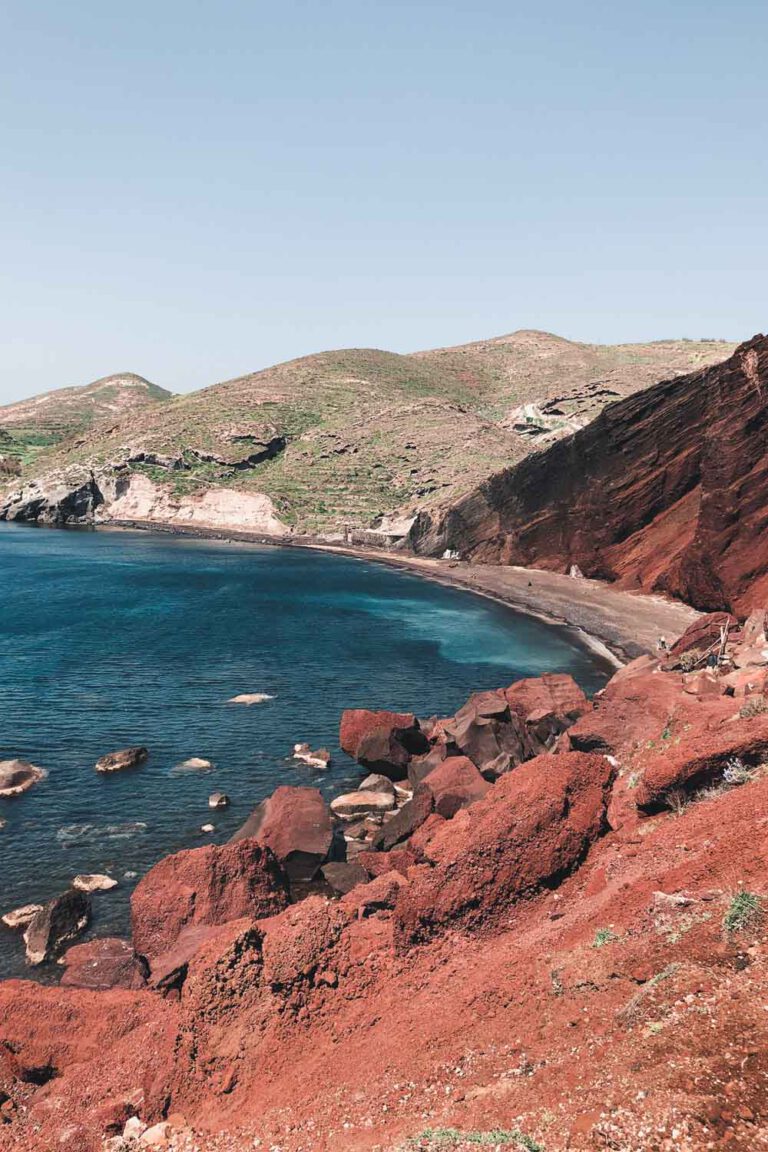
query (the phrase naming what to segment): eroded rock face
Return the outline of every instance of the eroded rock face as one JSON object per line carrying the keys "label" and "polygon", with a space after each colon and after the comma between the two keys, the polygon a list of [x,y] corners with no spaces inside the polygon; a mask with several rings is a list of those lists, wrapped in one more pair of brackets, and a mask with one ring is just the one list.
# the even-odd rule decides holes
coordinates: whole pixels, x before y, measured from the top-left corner
{"label": "eroded rock face", "polygon": [[768,495],[768,338],[761,335],[740,346],[728,361],[693,374],[665,381],[607,407],[589,426],[492,478],[437,517],[422,514],[412,534],[417,550],[440,554],[449,547],[476,561],[517,564],[566,572],[575,563],[585,575],[619,581],[622,586],[670,592],[699,608],[717,610],[727,607],[742,616],[768,598],[768,544],[762,531]]}
{"label": "eroded rock face", "polygon": [[288,902],[284,875],[271,851],[253,839],[244,840],[220,846],[213,845],[177,853],[162,860],[139,882],[131,898],[131,914],[134,949],[151,962],[170,949],[183,930],[191,927],[217,925],[246,916],[256,918],[277,913]]}
{"label": "eroded rock face", "polygon": [[27,961],[32,965],[37,965],[55,957],[63,948],[83,931],[90,919],[91,905],[89,894],[72,889],[52,900],[36,913],[29,923],[24,934]]}
{"label": "eroded rock face", "polygon": [[245,823],[232,838],[232,842],[254,837],[269,848],[292,882],[304,882],[312,879],[331,853],[334,837],[329,809],[319,789],[281,786],[255,808]]}
{"label": "eroded rock face", "polygon": [[510,903],[571,871],[584,857],[591,844],[606,830],[606,810],[614,770],[603,756],[572,753],[556,757],[541,755],[499,780],[484,798],[437,830],[424,848],[427,864],[411,871],[411,882],[398,897],[396,912],[398,939],[404,944],[421,940],[446,923],[491,923]]}

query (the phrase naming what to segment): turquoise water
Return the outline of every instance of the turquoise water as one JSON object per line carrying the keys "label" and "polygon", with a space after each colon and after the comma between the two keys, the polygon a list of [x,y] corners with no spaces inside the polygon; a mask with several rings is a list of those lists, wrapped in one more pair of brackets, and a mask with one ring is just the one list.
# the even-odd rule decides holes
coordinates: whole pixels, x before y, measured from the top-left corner
{"label": "turquoise water", "polygon": [[[607,670],[568,634],[484,599],[375,564],[303,550],[267,548],[134,533],[59,531],[0,525],[0,758],[26,758],[46,769],[49,777],[23,796],[0,802],[3,874],[1,911],[60,893],[77,872],[109,871],[121,882],[118,890],[94,896],[94,934],[127,931],[129,893],[138,876],[166,853],[229,837],[253,806],[280,783],[314,784],[330,795],[359,780],[359,772],[337,747],[339,715],[345,707],[382,707],[450,715],[471,692],[550,670],[570,671],[589,692],[604,684]],[[146,766],[107,778],[94,773],[94,763],[103,753],[132,744],[145,744],[151,752]],[[299,741],[331,748],[335,764],[322,774],[291,760],[292,745]],[[24,971],[20,938],[0,927],[0,976]],[[227,705],[228,698],[244,692],[267,692],[275,699],[250,707]],[[177,765],[193,755],[211,760],[216,769],[206,774],[178,772]],[[212,791],[226,791],[233,802],[225,812],[209,812],[206,799]],[[217,828],[212,838],[199,830],[209,820]]]}

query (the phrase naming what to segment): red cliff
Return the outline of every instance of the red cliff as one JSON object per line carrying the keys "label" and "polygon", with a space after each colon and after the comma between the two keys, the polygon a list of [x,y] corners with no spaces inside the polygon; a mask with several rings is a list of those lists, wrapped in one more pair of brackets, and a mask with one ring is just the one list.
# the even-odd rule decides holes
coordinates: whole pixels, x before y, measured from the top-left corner
{"label": "red cliff", "polygon": [[661,383],[607,407],[589,426],[488,480],[436,519],[423,515],[415,525],[414,544],[419,552],[437,552],[449,547],[478,562],[521,565],[563,571],[575,563],[585,575],[611,580],[629,588],[668,592],[706,610],[728,606],[742,616],[768,595],[768,538],[764,530],[768,514],[768,337],[756,336],[724,363]]}

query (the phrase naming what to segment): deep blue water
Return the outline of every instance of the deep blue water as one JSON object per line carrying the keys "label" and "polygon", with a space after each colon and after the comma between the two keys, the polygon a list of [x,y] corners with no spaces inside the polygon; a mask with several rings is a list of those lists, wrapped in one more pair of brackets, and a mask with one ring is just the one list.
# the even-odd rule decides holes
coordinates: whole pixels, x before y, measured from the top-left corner
{"label": "deep blue water", "polygon": [[[22,757],[48,770],[48,778],[21,797],[0,801],[2,868],[1,911],[64,891],[76,872],[111,872],[121,887],[95,896],[93,934],[127,931],[129,895],[137,877],[168,852],[228,838],[254,805],[280,783],[316,784],[329,795],[359,780],[359,771],[338,749],[338,722],[344,707],[380,707],[450,715],[471,692],[551,670],[570,671],[589,692],[605,683],[606,669],[564,629],[554,628],[490,601],[378,565],[308,551],[259,547],[132,533],[57,531],[0,525],[0,758]],[[104,778],[93,770],[101,754],[132,744],[146,744],[151,758],[142,768]],[[330,747],[336,760],[326,773],[313,772],[289,759],[297,740]],[[0,926],[0,976],[24,971],[20,939]],[[174,767],[190,756],[205,757],[217,766],[210,774],[176,773]],[[267,692],[275,699],[252,707],[227,705],[228,698],[242,692]],[[225,812],[209,812],[206,799],[213,790],[227,791],[233,803]],[[217,827],[213,838],[199,831],[209,821]]]}

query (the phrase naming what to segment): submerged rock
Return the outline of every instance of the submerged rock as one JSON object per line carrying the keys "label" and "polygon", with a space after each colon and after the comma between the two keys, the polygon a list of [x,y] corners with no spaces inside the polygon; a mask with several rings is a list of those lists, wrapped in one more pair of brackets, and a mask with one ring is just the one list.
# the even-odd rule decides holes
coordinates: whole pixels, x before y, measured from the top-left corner
{"label": "submerged rock", "polygon": [[274,699],[274,696],[264,693],[243,693],[235,696],[229,699],[227,703],[247,705],[254,705]]}
{"label": "submerged rock", "polygon": [[191,757],[176,766],[176,771],[207,771],[211,770],[215,767],[212,762],[206,759],[198,757]]}
{"label": "submerged rock", "polygon": [[85,893],[72,889],[56,897],[37,912],[29,923],[24,935],[27,959],[30,964],[36,965],[55,957],[62,947],[82,932],[89,922],[91,907],[89,896]]}
{"label": "submerged rock", "polygon": [[0,761],[0,797],[8,797],[20,794],[26,791],[46,776],[46,771],[26,761],[17,759]]}
{"label": "submerged rock", "polygon": [[147,748],[142,746],[134,746],[107,754],[99,759],[94,767],[98,773],[110,773],[135,767],[145,762],[149,754]]}

